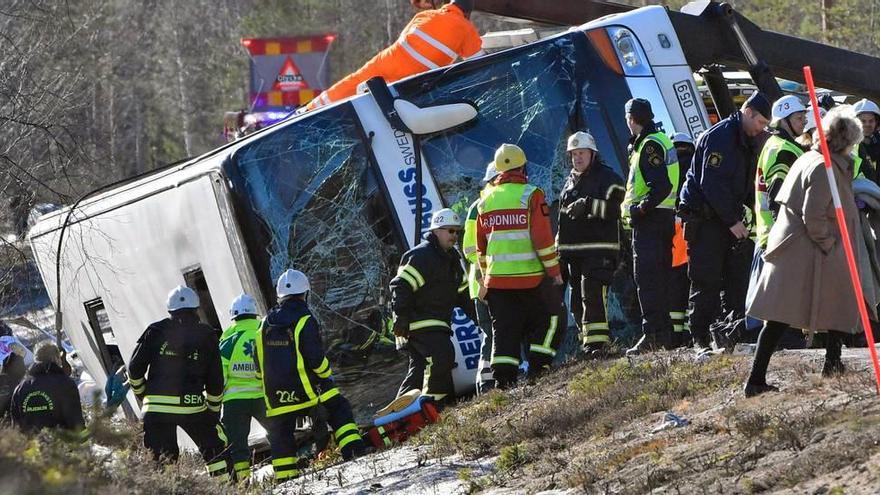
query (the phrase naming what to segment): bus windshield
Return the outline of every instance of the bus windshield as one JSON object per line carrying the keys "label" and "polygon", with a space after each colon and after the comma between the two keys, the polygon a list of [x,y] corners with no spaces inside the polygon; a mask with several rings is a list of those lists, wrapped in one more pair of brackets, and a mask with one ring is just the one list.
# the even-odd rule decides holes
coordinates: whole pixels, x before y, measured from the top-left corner
{"label": "bus windshield", "polygon": [[503,143],[516,143],[525,150],[528,160],[527,171],[530,181],[543,188],[550,204],[555,200],[570,167],[565,147],[568,136],[576,130],[588,130],[596,137],[600,153],[612,168],[625,175],[625,161],[628,133],[623,116],[624,103],[631,97],[625,78],[605,65],[583,32],[570,32],[549,39],[402,82],[396,85],[400,96],[421,106],[464,99],[475,103],[479,110],[477,120],[463,127],[425,137],[423,149],[429,168],[446,204],[462,212],[476,196],[487,165],[492,159],[496,148]]}

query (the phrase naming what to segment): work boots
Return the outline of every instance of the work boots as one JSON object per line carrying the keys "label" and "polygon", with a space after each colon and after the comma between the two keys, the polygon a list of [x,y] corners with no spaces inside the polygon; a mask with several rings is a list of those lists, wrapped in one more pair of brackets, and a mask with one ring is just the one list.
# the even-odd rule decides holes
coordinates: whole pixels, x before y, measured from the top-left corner
{"label": "work boots", "polygon": [[845,372],[845,367],[841,360],[843,335],[840,332],[830,331],[826,335],[826,347],[825,360],[823,366],[822,373],[823,377],[832,377],[840,375]]}
{"label": "work boots", "polygon": [[750,398],[768,392],[777,392],[779,391],[778,387],[766,383],[756,384],[747,382],[744,388],[744,394],[746,398]]}
{"label": "work boots", "polygon": [[633,356],[664,349],[672,349],[671,336],[668,332],[663,332],[659,333],[645,333],[635,345],[626,351],[626,356]]}
{"label": "work boots", "polygon": [[591,360],[600,360],[608,358],[611,352],[610,353],[609,345],[605,343],[591,343],[583,345],[583,349],[586,359]]}

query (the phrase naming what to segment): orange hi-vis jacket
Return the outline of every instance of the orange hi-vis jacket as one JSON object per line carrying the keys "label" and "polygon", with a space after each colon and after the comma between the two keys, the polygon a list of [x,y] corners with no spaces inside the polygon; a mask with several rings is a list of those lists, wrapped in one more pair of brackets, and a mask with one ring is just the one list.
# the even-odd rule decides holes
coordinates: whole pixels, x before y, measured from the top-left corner
{"label": "orange hi-vis jacket", "polygon": [[308,104],[307,109],[311,110],[356,94],[359,84],[377,76],[383,77],[388,84],[412,75],[453,63],[457,57],[466,58],[473,56],[482,49],[482,41],[476,28],[457,5],[447,4],[441,8],[419,12],[413,17],[394,44],[381,51],[358,70],[342,79],[326,90]]}
{"label": "orange hi-vis jacket", "polygon": [[[513,209],[487,210],[483,209],[483,203],[491,200],[494,195],[503,194],[505,183],[527,184],[526,176],[520,169],[501,173],[496,182],[496,187],[481,201],[477,218],[477,252],[486,287],[494,289],[530,289],[538,286],[545,276],[555,277],[561,274],[554,238],[551,227],[548,208],[543,191],[539,187],[527,193],[528,197],[524,197],[520,208]],[[534,258],[541,263],[534,263],[538,270],[532,273],[502,274],[493,274],[487,258],[491,256],[489,244],[496,241],[503,242],[507,238],[520,239],[520,232],[526,232],[533,252],[515,254],[511,255],[520,259]]]}

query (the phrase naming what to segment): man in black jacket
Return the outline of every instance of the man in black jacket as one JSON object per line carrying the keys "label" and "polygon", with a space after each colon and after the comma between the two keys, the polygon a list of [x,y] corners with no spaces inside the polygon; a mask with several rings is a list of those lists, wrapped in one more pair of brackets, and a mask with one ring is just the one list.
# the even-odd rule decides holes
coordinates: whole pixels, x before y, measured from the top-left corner
{"label": "man in black jacket", "polygon": [[599,156],[595,140],[591,134],[580,130],[570,136],[567,146],[572,162],[572,169],[560,194],[557,246],[561,258],[568,271],[568,281],[571,288],[570,307],[580,328],[584,348],[590,358],[601,358],[610,339],[610,333],[607,319],[607,293],[618,262],[620,205],[625,191],[622,178],[604,163]]}
{"label": "man in black jacket", "polygon": [[10,413],[14,424],[25,432],[32,433],[44,428],[60,428],[76,433],[83,441],[88,435],[85,426],[77,385],[62,369],[60,352],[55,344],[47,343],[41,345],[35,354],[35,362],[28,371],[26,376],[13,393],[10,406]]}
{"label": "man in black jacket", "polygon": [[188,287],[178,286],[168,294],[167,309],[171,317],[151,324],[139,339],[129,365],[129,382],[135,394],[141,399],[144,416],[144,446],[152,452],[156,460],[176,461],[179,455],[177,440],[177,426],[181,427],[197,445],[211,476],[230,479],[230,469],[225,434],[219,422],[219,418],[224,384],[218,342],[215,330],[200,321],[196,311],[199,306],[198,294]]}
{"label": "man in black jacket", "polygon": [[430,232],[425,236],[425,240],[402,256],[397,275],[391,282],[393,319],[393,330],[398,339],[406,339],[402,349],[409,354],[409,371],[399,389],[398,397],[413,389],[421,389],[423,395],[429,396],[439,403],[454,399],[454,384],[451,373],[455,366],[455,352],[450,338],[452,334],[450,322],[455,306],[462,308],[472,320],[476,321],[459,255],[454,247],[462,227],[460,218],[453,210],[446,208],[435,212],[431,218]]}
{"label": "man in black jacket", "polygon": [[0,370],[0,421],[5,420],[8,414],[13,392],[25,376],[27,369],[24,363],[24,359],[15,352],[11,352],[3,361],[2,370]]}

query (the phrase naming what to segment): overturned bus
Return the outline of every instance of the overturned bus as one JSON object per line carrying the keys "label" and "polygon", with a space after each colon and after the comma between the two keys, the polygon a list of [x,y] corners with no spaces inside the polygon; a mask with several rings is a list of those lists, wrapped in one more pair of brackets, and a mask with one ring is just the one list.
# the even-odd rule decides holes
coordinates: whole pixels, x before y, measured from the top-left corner
{"label": "overturned bus", "polygon": [[[305,271],[312,281],[312,306],[321,323],[337,379],[362,420],[394,396],[406,366],[388,338],[389,286],[401,254],[420,238],[433,211],[447,206],[462,211],[477,197],[485,167],[501,142],[516,143],[526,151],[528,175],[554,203],[569,168],[564,141],[576,130],[590,130],[606,162],[625,177],[628,131],[624,118],[623,104],[634,95],[650,100],[663,130],[697,135],[710,126],[706,111],[680,38],[682,32],[662,7],[647,7],[606,16],[551,37],[421,74],[388,86],[372,80],[370,91],[321,109],[293,117],[192,160],[167,167],[96,192],[71,207],[43,216],[28,234],[41,274],[61,323],[91,374],[102,385],[120,362],[127,361],[146,325],[164,316],[164,297],[172,287],[184,283],[200,292],[202,319],[220,329],[230,324],[227,305],[243,291],[255,296],[262,312],[275,301],[273,281],[288,266]],[[480,332],[461,310],[455,310],[453,338],[458,366],[453,373],[458,393],[471,391],[479,363]],[[635,331],[634,301],[619,289],[610,310],[612,333],[619,337]],[[625,287],[630,274],[620,269],[615,286]]]}

